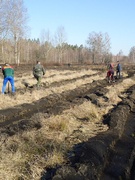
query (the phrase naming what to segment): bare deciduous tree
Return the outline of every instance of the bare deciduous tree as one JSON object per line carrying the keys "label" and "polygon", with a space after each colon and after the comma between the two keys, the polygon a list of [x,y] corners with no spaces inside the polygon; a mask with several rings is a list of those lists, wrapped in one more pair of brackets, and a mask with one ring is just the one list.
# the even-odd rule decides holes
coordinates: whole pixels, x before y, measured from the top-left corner
{"label": "bare deciduous tree", "polygon": [[123,52],[124,51],[120,50],[116,57],[117,57],[117,61],[121,61],[123,57]]}
{"label": "bare deciduous tree", "polygon": [[46,60],[44,61],[48,60],[49,52],[51,51],[52,47],[52,43],[53,43],[49,29],[48,31],[42,30],[41,35],[40,41],[41,43],[41,57],[44,57],[42,58]]}
{"label": "bare deciduous tree", "polygon": [[7,7],[8,3],[7,5],[6,1],[2,1],[2,0],[0,2],[0,38],[1,40],[4,39],[4,36],[5,38],[9,29],[8,18]]}
{"label": "bare deciduous tree", "polygon": [[62,57],[64,53],[65,49],[64,47],[65,47],[66,40],[67,38],[65,30],[63,26],[62,26],[58,28],[56,33],[55,34],[55,38],[56,46],[58,51],[58,55],[59,63],[63,62],[62,61]]}
{"label": "bare deciduous tree", "polygon": [[131,62],[135,63],[135,46],[134,46],[132,47],[131,48],[129,54],[129,58]]}
{"label": "bare deciduous tree", "polygon": [[107,33],[104,34],[100,32],[100,33],[93,32],[89,34],[87,41],[86,41],[89,47],[90,53],[91,51],[93,63],[96,63],[103,62],[105,58],[109,53],[110,49],[110,39]]}
{"label": "bare deciduous tree", "polygon": [[20,46],[19,41],[24,35],[27,29],[26,22],[27,24],[27,10],[24,6],[23,0],[5,0],[6,5],[7,9],[7,18],[8,22],[9,32],[8,34],[10,38],[13,38],[14,46],[14,52],[15,64],[16,62],[19,66],[20,61],[20,57],[19,54],[20,54],[19,50]]}

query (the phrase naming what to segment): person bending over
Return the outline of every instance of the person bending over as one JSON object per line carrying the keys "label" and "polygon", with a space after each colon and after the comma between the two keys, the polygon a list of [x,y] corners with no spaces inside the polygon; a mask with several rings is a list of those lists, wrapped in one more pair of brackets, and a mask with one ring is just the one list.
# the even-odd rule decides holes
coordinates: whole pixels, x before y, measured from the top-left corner
{"label": "person bending over", "polygon": [[110,84],[111,81],[114,82],[114,71],[115,70],[111,69],[107,72],[107,79]]}
{"label": "person bending over", "polygon": [[12,93],[15,93],[14,78],[14,70],[12,66],[11,67],[8,63],[4,63],[6,64],[2,67],[2,72],[4,76],[2,90],[2,94],[6,93],[5,92],[7,83],[10,82],[11,86]]}

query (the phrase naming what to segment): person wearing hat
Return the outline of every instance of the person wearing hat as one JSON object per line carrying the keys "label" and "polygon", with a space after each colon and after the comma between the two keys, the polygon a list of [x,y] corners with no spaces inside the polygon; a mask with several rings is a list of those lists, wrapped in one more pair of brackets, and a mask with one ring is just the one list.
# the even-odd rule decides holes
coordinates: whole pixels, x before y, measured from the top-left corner
{"label": "person wearing hat", "polygon": [[6,93],[5,92],[7,83],[10,82],[11,86],[11,89],[12,93],[15,93],[14,78],[14,71],[13,67],[8,64],[9,63],[5,63],[5,64],[2,68],[2,72],[4,77],[2,89],[2,94]]}
{"label": "person wearing hat", "polygon": [[120,79],[121,77],[122,66],[121,65],[119,62],[120,61],[117,61],[116,72],[116,77]]}
{"label": "person wearing hat", "polygon": [[42,77],[45,75],[45,70],[43,66],[44,65],[41,65],[40,61],[37,61],[37,63],[33,68],[33,74],[34,76],[37,81],[37,86],[39,89],[39,85],[40,87]]}

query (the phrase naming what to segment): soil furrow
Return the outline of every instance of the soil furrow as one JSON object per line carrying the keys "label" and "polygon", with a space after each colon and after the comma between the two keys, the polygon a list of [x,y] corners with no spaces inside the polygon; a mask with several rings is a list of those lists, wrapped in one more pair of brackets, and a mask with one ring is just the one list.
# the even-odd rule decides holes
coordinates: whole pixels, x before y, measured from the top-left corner
{"label": "soil furrow", "polygon": [[[3,127],[11,124],[17,122],[22,119],[29,119],[34,113],[43,112],[48,114],[49,115],[56,114],[54,115],[62,113],[62,111],[69,108],[73,106],[82,103],[86,98],[84,97],[88,95],[86,94],[95,93],[97,90],[102,89],[102,92],[104,88],[108,85],[106,81],[107,80],[100,80],[92,83],[86,84],[81,87],[78,88],[70,91],[66,91],[60,94],[52,94],[46,97],[41,99],[38,101],[34,102],[31,104],[24,104],[20,106],[16,106],[16,107],[3,110],[0,110],[0,116],[1,120],[0,124],[1,128]],[[107,91],[106,89],[105,92]]]}
{"label": "soil furrow", "polygon": [[[5,126],[11,126],[9,125],[17,126],[18,129],[18,125],[19,121],[27,120],[35,113],[42,112],[48,114],[48,116],[59,114],[63,112],[63,110],[64,110],[68,109],[77,104],[79,104],[83,102],[86,99],[90,100],[93,103],[97,105],[99,105],[98,102],[98,98],[99,94],[100,96],[104,94],[108,91],[105,87],[109,84],[107,82],[104,78],[104,80],[93,81],[93,83],[89,83],[81,86],[75,89],[66,91],[60,94],[55,94],[55,93],[48,96],[32,103],[30,104],[25,104],[17,106],[16,106],[13,108],[9,108],[4,110],[0,110],[0,118],[1,120],[0,125],[2,130]],[[96,100],[93,101],[93,94]],[[120,80],[120,81],[124,80],[124,78]],[[30,121],[26,122],[29,123],[29,122]]]}
{"label": "soil furrow", "polygon": [[[76,78],[68,79],[59,81],[55,81],[48,85],[48,82],[42,83],[42,88],[41,86],[42,90],[44,88],[48,89],[46,88],[50,88],[50,86],[53,87],[57,86],[58,87],[62,85],[64,85],[68,83],[73,83],[77,80],[83,79],[96,76],[99,75],[99,71],[98,73],[88,75],[84,75]],[[32,91],[34,87],[34,85],[29,85],[29,84],[25,82],[23,83],[26,88],[26,90],[28,90]],[[20,91],[22,89],[17,89],[17,91]]]}
{"label": "soil furrow", "polygon": [[[112,150],[110,150],[110,154],[108,159],[108,163],[107,163],[103,174],[104,174],[101,179],[112,179],[110,178],[119,179],[117,178],[126,179],[130,179],[131,173],[131,169],[133,165],[134,158],[135,152],[135,138],[133,137],[134,135],[135,126],[135,122],[133,121],[135,115],[131,115],[129,116],[133,116],[129,118],[133,118],[133,119],[129,119],[127,123],[126,124],[126,129],[123,134],[122,136],[116,143]],[[127,133],[126,130],[129,131],[130,128],[130,133]]]}
{"label": "soil furrow", "polygon": [[134,136],[135,130],[135,120],[134,122],[135,116],[134,112],[135,104],[134,106],[135,98],[135,85],[127,91],[128,96],[125,100],[118,104],[116,108],[112,112],[110,115],[109,122],[110,129],[103,133],[99,134],[95,137],[91,138],[86,142],[79,144],[74,147],[74,156],[70,157],[70,161],[71,165],[62,167],[57,170],[55,176],[51,179],[55,180],[59,178],[59,180],[65,179],[66,180],[70,177],[73,179],[94,179],[92,180],[103,179],[109,180],[116,179],[129,179],[134,176],[135,173],[133,169],[134,165],[135,145],[135,140]]}

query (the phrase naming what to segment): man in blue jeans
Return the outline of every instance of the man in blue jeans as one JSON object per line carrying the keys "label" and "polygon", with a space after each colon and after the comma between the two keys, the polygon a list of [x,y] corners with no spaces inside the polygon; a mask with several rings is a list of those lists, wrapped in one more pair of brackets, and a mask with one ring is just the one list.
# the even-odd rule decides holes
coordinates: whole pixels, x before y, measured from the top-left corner
{"label": "man in blue jeans", "polygon": [[6,64],[2,67],[2,72],[4,76],[3,84],[2,89],[2,94],[4,94],[6,89],[6,86],[8,82],[9,81],[11,85],[11,89],[13,94],[15,93],[14,78],[14,69],[12,68],[13,67],[8,64],[8,63],[4,63]]}

